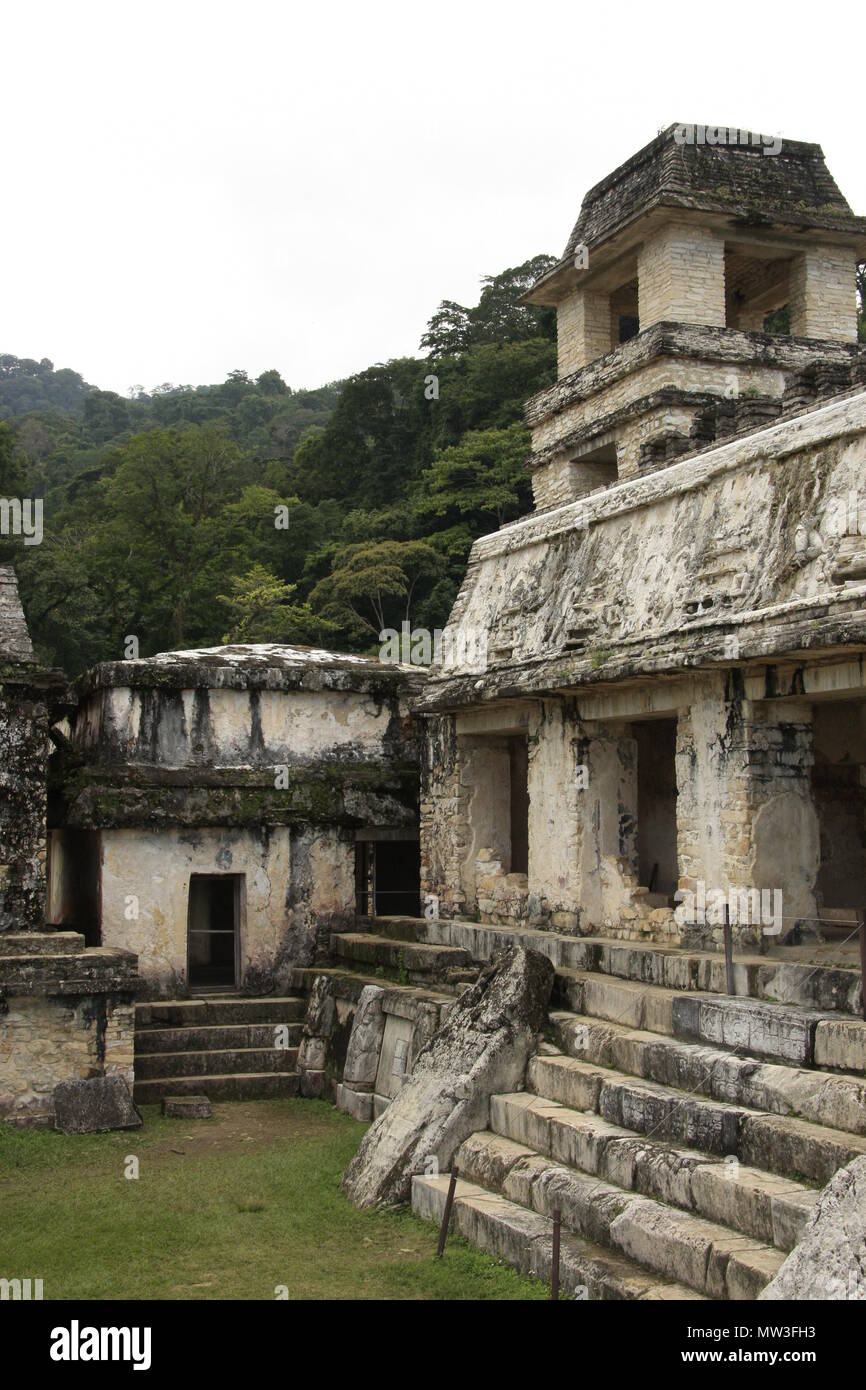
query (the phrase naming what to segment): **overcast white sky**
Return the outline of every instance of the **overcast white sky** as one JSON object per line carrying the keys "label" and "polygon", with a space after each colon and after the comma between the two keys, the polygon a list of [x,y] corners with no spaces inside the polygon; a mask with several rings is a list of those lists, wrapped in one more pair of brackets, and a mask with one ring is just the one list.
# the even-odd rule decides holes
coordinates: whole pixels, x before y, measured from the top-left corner
{"label": "overcast white sky", "polygon": [[254,375],[275,366],[292,386],[312,386],[416,350],[426,321],[443,297],[476,303],[480,278],[541,252],[561,254],[586,189],[673,121],[725,124],[822,143],[831,171],[855,211],[866,214],[861,37],[851,4],[793,5],[646,3],[589,7],[543,0],[358,2],[134,3],[52,2],[4,7],[0,24],[3,208],[0,218],[0,350],[73,367],[94,384],[124,392],[132,384],[215,382],[239,366]]}

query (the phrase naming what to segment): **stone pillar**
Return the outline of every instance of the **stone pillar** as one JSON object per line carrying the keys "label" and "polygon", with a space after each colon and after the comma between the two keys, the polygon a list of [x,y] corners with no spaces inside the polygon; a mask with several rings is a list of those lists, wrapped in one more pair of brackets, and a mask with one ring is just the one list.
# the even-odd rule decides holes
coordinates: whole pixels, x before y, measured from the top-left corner
{"label": "stone pillar", "polygon": [[585,780],[578,761],[579,727],[573,710],[561,701],[542,701],[533,712],[529,728],[529,763],[528,774],[529,808],[528,917],[545,920],[558,931],[575,931],[579,924],[580,885],[578,865],[579,825],[582,798],[586,795]]}
{"label": "stone pillar", "polygon": [[725,327],[725,282],[724,241],[710,229],[693,223],[669,223],[643,242],[638,258],[639,321],[642,332],[657,322],[689,323]]}
{"label": "stone pillar", "polygon": [[856,342],[858,333],[856,299],[856,253],[849,248],[818,244],[806,249],[793,259],[790,276],[790,330],[793,335],[833,341]]}
{"label": "stone pillar", "polygon": [[128,1127],[141,1121],[132,1108],[134,997],[137,985],[136,958],[130,951],[86,950],[83,936],[74,932],[45,930],[47,762],[50,694],[65,682],[35,666],[12,569],[0,566],[0,1119],[23,1125],[65,1127],[75,1129]]}
{"label": "stone pillar", "polygon": [[811,790],[812,738],[812,709],[807,703],[788,701],[750,702],[710,687],[679,719],[677,752],[679,881],[683,938],[722,943],[721,904],[728,901],[736,938],[756,944],[766,935],[771,941],[792,928],[797,918],[815,915],[815,887],[819,866],[819,822]]}
{"label": "stone pillar", "polygon": [[44,924],[46,889],[46,784],[49,747],[46,694],[52,681],[34,665],[30,640],[18,594],[15,572],[11,567],[0,566],[0,930],[37,930]]}
{"label": "stone pillar", "polygon": [[454,716],[431,716],[425,720],[425,741],[421,770],[420,820],[420,865],[421,895],[426,904],[425,911],[445,917],[459,917],[465,909],[466,895],[463,886],[463,873],[470,845],[469,816],[470,788],[465,779],[465,750],[457,739]]}
{"label": "stone pillar", "polygon": [[577,747],[577,764],[586,770],[584,788],[580,791],[578,837],[578,861],[580,888],[580,925],[585,934],[600,929],[618,929],[623,911],[638,916],[631,906],[631,892],[638,887],[637,868],[637,744],[626,726],[584,721]]}
{"label": "stone pillar", "polygon": [[346,1055],[342,1081],[336,1087],[336,1106],[360,1120],[368,1121],[373,1118],[373,1096],[386,1020],[383,1009],[384,989],[378,986],[366,985],[359,996]]}
{"label": "stone pillar", "polygon": [[561,379],[611,350],[615,343],[612,333],[612,319],[609,295],[579,289],[572,292],[557,308],[558,374]]}

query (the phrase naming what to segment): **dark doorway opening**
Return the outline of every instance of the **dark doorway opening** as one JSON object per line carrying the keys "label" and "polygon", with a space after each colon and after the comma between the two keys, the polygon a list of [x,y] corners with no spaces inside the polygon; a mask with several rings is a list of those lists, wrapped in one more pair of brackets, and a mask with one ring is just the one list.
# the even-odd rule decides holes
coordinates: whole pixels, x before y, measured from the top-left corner
{"label": "dark doorway opening", "polygon": [[237,988],[239,931],[243,875],[216,875],[194,874],[190,876],[188,930],[188,981],[191,990],[232,989]]}
{"label": "dark doorway opening", "polygon": [[678,886],[676,751],[676,719],[660,719],[634,724],[634,734],[637,745],[637,839],[639,884],[671,903]]}
{"label": "dark doorway opening", "polygon": [[381,841],[375,844],[375,915],[397,915],[418,916],[420,912],[419,888],[420,880],[420,846],[418,840],[402,841]]}
{"label": "dark doorway opening", "polygon": [[508,740],[509,754],[511,847],[510,872],[528,874],[529,811],[528,778],[528,742],[526,736],[511,736]]}
{"label": "dark doorway opening", "polygon": [[65,828],[49,831],[48,843],[49,922],[83,934],[87,948],[101,945],[100,881],[101,867],[100,832]]}
{"label": "dark doorway opening", "polygon": [[[816,884],[822,918],[837,917],[849,934],[858,910],[866,903],[866,703],[861,698],[816,703],[813,715],[814,761],[811,770],[811,786],[820,827],[820,866]],[[821,929],[826,933],[829,927],[825,922]]]}
{"label": "dark doorway opening", "polygon": [[391,837],[359,840],[356,844],[356,911],[363,916],[406,916],[417,917],[421,915],[420,890],[420,844],[418,839],[395,839]]}

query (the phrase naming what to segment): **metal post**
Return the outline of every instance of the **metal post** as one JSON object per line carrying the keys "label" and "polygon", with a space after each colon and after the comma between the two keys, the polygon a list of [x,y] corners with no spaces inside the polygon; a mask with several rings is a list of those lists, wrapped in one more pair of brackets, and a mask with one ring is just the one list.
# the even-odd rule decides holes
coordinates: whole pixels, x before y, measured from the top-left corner
{"label": "metal post", "polygon": [[866,1020],[866,909],[860,909],[857,914],[859,929],[859,936],[861,971],[861,1001],[864,1020]]}
{"label": "metal post", "polygon": [[551,1287],[551,1297],[552,1301],[558,1301],[559,1295],[561,1222],[561,1209],[557,1206],[553,1211],[553,1233]]}
{"label": "metal post", "polygon": [[443,1254],[450,1220],[456,1185],[458,1177],[458,1166],[452,1166],[449,1185],[439,1236],[437,1251],[437,1258],[441,1258]]}
{"label": "metal post", "polygon": [[723,932],[727,994],[733,996],[735,992],[733,957],[732,931],[729,914],[729,906],[726,900],[724,905]]}

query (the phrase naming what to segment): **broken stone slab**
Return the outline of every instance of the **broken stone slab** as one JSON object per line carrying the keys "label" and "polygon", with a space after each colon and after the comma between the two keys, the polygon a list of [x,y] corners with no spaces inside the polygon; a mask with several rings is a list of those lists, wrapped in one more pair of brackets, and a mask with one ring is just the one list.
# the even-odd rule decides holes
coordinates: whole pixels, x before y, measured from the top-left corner
{"label": "broken stone slab", "polygon": [[339,1082],[336,1087],[336,1107],[359,1121],[368,1122],[373,1119],[374,1111],[374,1097],[371,1091],[360,1091]]}
{"label": "broken stone slab", "polygon": [[673,1000],[673,1029],[675,1036],[741,1050],[753,1056],[766,1057],[801,1066],[812,1065],[815,1029],[822,1019],[820,1014],[803,1009],[732,997],[718,998],[696,995],[683,995]]}
{"label": "broken stone slab", "polygon": [[815,1035],[814,1056],[816,1066],[858,1073],[866,1071],[866,1022],[859,1019],[842,1019],[838,1020],[822,1020],[817,1026]]}
{"label": "broken stone slab", "polygon": [[11,956],[69,955],[83,952],[85,948],[85,939],[83,934],[69,931],[31,931],[21,933],[5,932],[0,935],[0,956]]}
{"label": "broken stone slab", "polygon": [[434,1160],[440,1172],[448,1168],[459,1145],[475,1131],[486,1128],[491,1094],[519,1089],[545,1017],[555,974],[550,960],[536,952],[513,946],[483,970],[475,984],[456,999],[443,1025],[417,1055],[411,1077],[369,1131],[343,1177],[343,1188],[358,1206],[391,1205],[409,1200],[413,1173],[429,1172]]}
{"label": "broken stone slab", "polygon": [[134,1104],[125,1080],[117,1075],[103,1077],[82,1079],[58,1083],[53,1092],[55,1128],[66,1133],[83,1133],[140,1127],[143,1119]]}
{"label": "broken stone slab", "polygon": [[312,982],[297,1060],[301,1094],[307,1097],[320,1097],[324,1091],[324,1079],[337,1016],[332,981],[328,975],[320,974]]}
{"label": "broken stone slab", "polygon": [[385,990],[380,987],[367,984],[362,991],[355,1011],[353,1025],[348,1045],[343,1073],[344,1085],[353,1090],[372,1091],[375,1084],[386,1021],[383,1006]]}
{"label": "broken stone slab", "polygon": [[212,1108],[210,1100],[205,1095],[189,1095],[187,1096],[167,1096],[162,1099],[162,1112],[166,1117],[190,1119],[195,1118],[212,1118]]}
{"label": "broken stone slab", "polygon": [[866,1301],[866,1155],[837,1171],[820,1195],[810,1219],[799,1241],[773,1280],[759,1295],[762,1300],[819,1301]]}
{"label": "broken stone slab", "polygon": [[328,1083],[327,1071],[307,1067],[301,1070],[299,1066],[299,1085],[300,1093],[304,1098],[317,1099],[324,1098]]}

